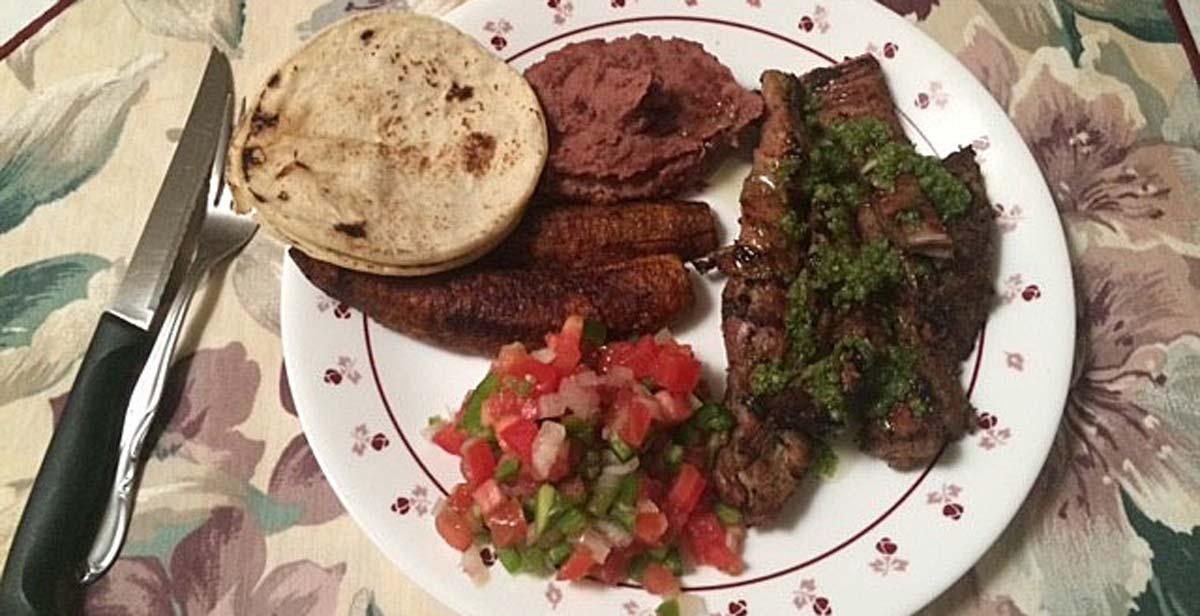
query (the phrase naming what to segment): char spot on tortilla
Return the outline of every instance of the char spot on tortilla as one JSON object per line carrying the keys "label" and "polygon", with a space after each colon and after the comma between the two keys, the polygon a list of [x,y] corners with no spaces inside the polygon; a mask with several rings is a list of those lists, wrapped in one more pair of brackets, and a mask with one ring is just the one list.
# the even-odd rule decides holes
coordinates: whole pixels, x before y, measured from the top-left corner
{"label": "char spot on tortilla", "polygon": [[243,149],[242,154],[242,159],[243,173],[246,180],[249,180],[249,172],[252,167],[263,164],[266,160],[261,148],[251,146]]}
{"label": "char spot on tortilla", "polygon": [[278,86],[280,81],[280,76],[277,70],[268,80],[267,85],[270,88],[274,88]]}
{"label": "char spot on tortilla", "polygon": [[257,135],[264,130],[275,127],[278,123],[279,118],[277,114],[263,113],[260,109],[256,109],[251,118],[250,129],[251,135]]}
{"label": "char spot on tortilla", "polygon": [[258,193],[253,190],[254,189],[248,189],[251,194],[258,202],[263,203],[267,202],[267,199]]}
{"label": "char spot on tortilla", "polygon": [[447,92],[445,96],[445,101],[457,101],[461,102],[470,99],[474,94],[474,87],[467,85],[461,85],[457,82],[453,82],[451,87]]}
{"label": "char spot on tortilla", "polygon": [[462,145],[464,169],[477,177],[484,175],[489,169],[496,150],[496,142],[495,137],[489,134],[477,132],[473,132],[467,135]]}
{"label": "char spot on tortilla", "polygon": [[353,238],[366,238],[366,233],[365,229],[366,225],[366,221],[360,221],[355,223],[338,223],[333,226],[334,230],[338,232]]}
{"label": "char spot on tortilla", "polygon": [[360,35],[360,39],[365,43],[369,41],[374,37],[375,33],[373,29],[368,29],[363,31]]}
{"label": "char spot on tortilla", "polygon": [[281,201],[287,201],[291,198],[288,192],[282,189],[277,195],[277,199]]}

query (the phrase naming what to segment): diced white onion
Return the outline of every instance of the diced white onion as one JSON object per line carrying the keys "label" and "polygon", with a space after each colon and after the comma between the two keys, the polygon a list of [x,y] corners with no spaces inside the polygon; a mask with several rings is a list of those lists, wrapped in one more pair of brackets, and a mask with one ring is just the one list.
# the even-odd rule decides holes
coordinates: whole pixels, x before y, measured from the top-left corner
{"label": "diced white onion", "polygon": [[555,418],[560,417],[565,414],[567,406],[566,400],[563,396],[556,392],[542,395],[538,400],[539,417],[544,418]]}
{"label": "diced white onion", "polygon": [[615,366],[610,368],[605,376],[607,381],[610,386],[619,387],[636,382],[632,369],[624,366]]}
{"label": "diced white onion", "polygon": [[556,421],[547,421],[542,423],[532,446],[532,461],[534,478],[540,480],[546,478],[558,455],[566,438],[566,428]]}
{"label": "diced white onion", "polygon": [[623,463],[618,462],[614,456],[603,469],[601,475],[601,481],[605,475],[619,478],[634,472],[639,466],[639,458],[635,456]]}
{"label": "diced white onion", "polygon": [[486,582],[488,578],[488,569],[483,562],[481,555],[481,547],[477,545],[473,545],[462,553],[461,564],[463,570],[475,585],[479,586]]}
{"label": "diced white onion", "polygon": [[673,335],[669,329],[664,327],[657,332],[654,337],[654,341],[659,344],[663,344],[669,342],[673,339]]}
{"label": "diced white onion", "polygon": [[595,388],[581,385],[577,377],[569,377],[560,382],[558,393],[567,409],[584,419],[590,418],[599,410],[600,402],[600,394]]}
{"label": "diced white onion", "polygon": [[696,410],[702,406],[703,402],[699,398],[692,394],[689,394],[689,403],[692,410]]}
{"label": "diced white onion", "polygon": [[582,387],[593,388],[601,385],[604,381],[603,377],[590,370],[584,370],[579,372],[571,377],[576,383]]}
{"label": "diced white onion", "polygon": [[608,520],[601,519],[594,522],[593,525],[605,538],[612,545],[618,547],[626,547],[632,543],[632,535],[622,527]]}
{"label": "diced white onion", "polygon": [[603,563],[607,558],[611,550],[611,546],[605,536],[595,530],[588,528],[582,535],[580,539],[580,543],[587,547],[594,561],[598,563]]}
{"label": "diced white onion", "polygon": [[550,347],[545,347],[530,353],[530,357],[544,364],[549,364],[553,362],[556,356],[555,352]]}
{"label": "diced white onion", "polygon": [[658,513],[660,510],[658,506],[649,498],[643,498],[638,501],[636,510],[638,514],[645,513]]}
{"label": "diced white onion", "polygon": [[681,594],[676,597],[680,610],[680,616],[708,616],[710,613],[703,598],[698,595],[690,594]]}

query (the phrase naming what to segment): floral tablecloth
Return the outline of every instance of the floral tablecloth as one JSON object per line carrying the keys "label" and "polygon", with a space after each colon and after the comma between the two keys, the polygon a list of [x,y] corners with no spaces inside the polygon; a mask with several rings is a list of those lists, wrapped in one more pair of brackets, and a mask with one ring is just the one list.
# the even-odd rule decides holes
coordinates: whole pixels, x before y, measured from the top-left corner
{"label": "floral tablecloth", "polygon": [[[1078,288],[1079,338],[1072,389],[1055,448],[1031,496],[1001,539],[967,575],[926,610],[932,614],[1200,614],[1200,253],[1200,95],[1177,29],[1163,3],[1145,0],[879,0],[914,20],[972,70],[1009,112],[1042,166],[1070,237]],[[0,486],[0,559],[6,548],[90,332],[122,273],[171,154],[211,43],[232,54],[240,90],[254,87],[287,52],[321,27],[352,12],[406,4],[403,0],[80,0],[12,53],[0,72]],[[182,342],[184,358],[167,390],[173,412],[146,467],[128,544],[113,572],[89,592],[89,614],[150,614],[442,614],[448,611],[398,573],[349,519],[326,483],[295,418],[280,352],[277,304],[282,246],[262,233],[200,298],[192,317],[207,324]],[[411,9],[438,15],[462,0],[412,0]],[[679,0],[683,2],[781,2],[786,0]]]}

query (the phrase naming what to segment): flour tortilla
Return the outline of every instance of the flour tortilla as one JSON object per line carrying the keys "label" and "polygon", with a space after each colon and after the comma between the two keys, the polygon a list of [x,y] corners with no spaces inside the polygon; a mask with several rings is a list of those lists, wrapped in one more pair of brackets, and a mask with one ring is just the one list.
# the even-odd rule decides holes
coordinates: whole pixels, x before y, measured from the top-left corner
{"label": "flour tortilla", "polygon": [[485,254],[515,228],[535,188],[547,155],[546,127],[537,97],[522,76],[471,38],[437,19],[405,12],[380,11],[345,20],[319,34],[268,78],[265,87],[240,123],[231,148],[228,178],[239,210],[253,210],[272,231],[314,257],[352,269],[390,275],[423,275],[460,266]]}

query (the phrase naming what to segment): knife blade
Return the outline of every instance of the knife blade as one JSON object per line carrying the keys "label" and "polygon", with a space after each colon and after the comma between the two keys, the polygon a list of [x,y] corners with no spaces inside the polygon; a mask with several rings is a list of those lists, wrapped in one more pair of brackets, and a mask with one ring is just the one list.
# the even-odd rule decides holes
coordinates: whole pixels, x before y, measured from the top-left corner
{"label": "knife blade", "polygon": [[162,320],[159,308],[170,304],[173,283],[192,246],[207,190],[207,182],[232,98],[232,72],[227,58],[219,50],[212,49],[183,132],[115,300],[100,318],[36,478],[11,545],[0,583],[0,614],[16,616],[46,616],[79,612],[81,596],[80,573],[97,530],[114,476],[127,403]]}

